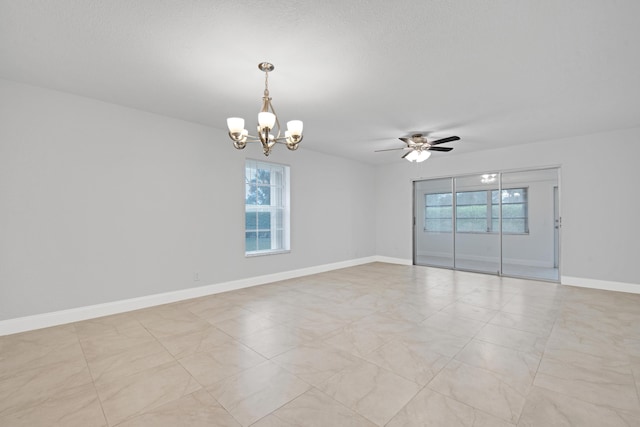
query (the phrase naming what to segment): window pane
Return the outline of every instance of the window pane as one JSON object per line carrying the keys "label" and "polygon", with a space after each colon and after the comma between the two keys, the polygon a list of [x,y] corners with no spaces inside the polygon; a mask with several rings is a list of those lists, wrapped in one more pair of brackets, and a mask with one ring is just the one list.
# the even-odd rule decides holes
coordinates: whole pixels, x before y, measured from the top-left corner
{"label": "window pane", "polygon": [[270,230],[271,226],[271,213],[269,212],[258,212],[257,215],[257,225],[258,229],[263,230]]}
{"label": "window pane", "polygon": [[502,191],[502,204],[511,203],[521,203],[526,202],[526,189],[506,189]]}
{"label": "window pane", "polygon": [[452,215],[453,211],[452,204],[453,195],[450,193],[439,193],[425,194],[425,214],[424,223],[425,231],[434,232],[452,232]]}
{"label": "window pane", "polygon": [[525,218],[525,208],[524,204],[511,204],[509,205],[503,205],[503,211],[502,209],[503,218]]}
{"label": "window pane", "polygon": [[457,232],[487,232],[487,223],[486,219],[458,219],[456,223],[457,224],[456,229]]}
{"label": "window pane", "polygon": [[444,206],[442,207],[426,207],[426,219],[445,218],[452,218],[452,206]]}
{"label": "window pane", "polygon": [[452,206],[452,193],[437,193],[435,194],[426,194],[426,206]]}
{"label": "window pane", "polygon": [[264,169],[259,167],[256,172],[256,182],[259,184],[269,184],[271,179],[271,170],[268,168]]}
{"label": "window pane", "polygon": [[482,204],[486,205],[487,201],[487,191],[475,191],[473,192],[461,192],[457,193],[456,199],[457,205],[473,205]]}
{"label": "window pane", "polygon": [[256,186],[255,189],[255,200],[254,204],[261,205],[271,205],[271,192],[270,187],[266,186]]}
{"label": "window pane", "polygon": [[245,251],[248,252],[257,250],[257,233],[255,232],[246,232],[245,235]]}
{"label": "window pane", "polygon": [[486,218],[487,214],[487,209],[486,205],[466,205],[461,206],[457,206],[457,219],[464,218]]}
{"label": "window pane", "polygon": [[257,249],[260,250],[265,250],[272,249],[271,242],[271,233],[270,231],[266,231],[262,232],[257,233],[257,240],[258,238],[257,245]]}
{"label": "window pane", "polygon": [[452,219],[427,219],[425,223],[425,228],[427,231],[438,232],[452,232]]}
{"label": "window pane", "polygon": [[252,182],[255,183],[255,177],[256,167],[255,162],[247,161],[247,164],[245,170],[245,182],[248,183]]}
{"label": "window pane", "polygon": [[245,227],[246,231],[249,231],[256,230],[258,225],[257,217],[258,213],[256,212],[249,212],[245,211]]}

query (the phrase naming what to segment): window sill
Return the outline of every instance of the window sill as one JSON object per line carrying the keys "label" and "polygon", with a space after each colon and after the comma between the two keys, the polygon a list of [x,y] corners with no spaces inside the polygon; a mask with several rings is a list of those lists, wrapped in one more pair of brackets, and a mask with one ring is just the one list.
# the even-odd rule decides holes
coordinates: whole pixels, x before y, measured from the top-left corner
{"label": "window sill", "polygon": [[247,258],[265,256],[271,255],[286,254],[292,252],[289,250],[270,250],[266,251],[260,251],[245,253],[245,257]]}

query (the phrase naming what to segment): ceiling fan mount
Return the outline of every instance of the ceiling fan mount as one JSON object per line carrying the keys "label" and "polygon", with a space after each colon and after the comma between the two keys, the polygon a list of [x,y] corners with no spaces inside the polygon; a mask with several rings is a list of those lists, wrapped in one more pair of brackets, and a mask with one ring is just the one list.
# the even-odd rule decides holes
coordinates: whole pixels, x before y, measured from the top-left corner
{"label": "ceiling fan mount", "polygon": [[438,145],[446,143],[460,140],[460,137],[456,136],[452,136],[435,140],[427,140],[426,133],[415,133],[406,137],[400,137],[399,139],[405,143],[405,147],[394,148],[390,149],[376,150],[376,152],[399,150],[405,150],[408,152],[400,158],[405,158],[409,161],[414,162],[421,162],[427,159],[431,155],[430,151],[448,152],[454,149],[451,147],[438,147]]}

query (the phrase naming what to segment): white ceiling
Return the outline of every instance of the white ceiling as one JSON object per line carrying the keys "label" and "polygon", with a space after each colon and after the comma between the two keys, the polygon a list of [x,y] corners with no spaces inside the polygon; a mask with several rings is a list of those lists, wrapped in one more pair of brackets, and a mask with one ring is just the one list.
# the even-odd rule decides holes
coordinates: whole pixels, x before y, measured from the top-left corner
{"label": "white ceiling", "polygon": [[[227,116],[244,116],[251,128],[261,104],[264,74],[256,68],[260,61],[270,61],[276,67],[269,80],[274,106],[282,120],[301,119],[305,124],[305,137],[300,148],[336,154],[374,164],[400,161],[401,152],[372,153],[376,150],[403,146],[397,138],[415,131],[428,131],[436,138],[459,134],[463,141],[448,144],[456,149],[450,153],[434,153],[433,157],[629,127],[640,126],[640,2],[636,0],[395,0],[323,0],[319,1],[205,0],[0,0],[0,77],[85,96],[225,129]],[[227,139],[211,143],[232,145]]]}

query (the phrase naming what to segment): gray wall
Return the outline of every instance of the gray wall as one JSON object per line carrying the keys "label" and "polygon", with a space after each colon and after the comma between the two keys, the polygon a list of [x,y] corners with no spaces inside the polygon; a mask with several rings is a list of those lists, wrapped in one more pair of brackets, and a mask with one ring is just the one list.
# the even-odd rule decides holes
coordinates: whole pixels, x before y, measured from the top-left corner
{"label": "gray wall", "polygon": [[[374,167],[306,150],[302,147],[294,153],[279,145],[267,160],[291,165],[291,254],[244,258],[244,158],[264,159],[260,147],[251,145],[243,151],[235,150],[224,131],[85,98],[0,80],[0,320],[132,298],[375,255]],[[199,273],[200,281],[194,281],[194,273]]]}
{"label": "gray wall", "polygon": [[[640,169],[637,164],[640,157],[640,127],[544,142],[497,150],[482,151],[454,156],[434,155],[426,162],[412,165],[403,160],[376,168],[376,209],[377,213],[376,244],[378,255],[406,259],[412,258],[412,183],[415,179],[551,166],[561,166],[560,196],[563,228],[561,234],[561,272],[563,276],[636,284],[640,285],[640,271],[637,267],[637,259],[640,254],[640,242],[638,186],[640,182]],[[459,144],[465,144],[464,138]]]}
{"label": "gray wall", "polygon": [[[258,146],[235,151],[224,131],[80,97],[0,80],[0,320],[184,289],[375,255],[412,259],[412,179],[491,171],[561,165],[562,243],[562,275],[640,284],[636,260],[640,251],[637,186],[640,181],[640,129],[621,130],[505,149],[452,156],[435,156],[420,165],[401,161],[376,168],[356,162],[303,149],[291,153],[279,146],[268,160],[291,165],[292,201],[292,253],[283,255],[245,258],[243,244],[243,174],[245,157],[263,159]],[[197,271],[201,281],[192,280]]]}

